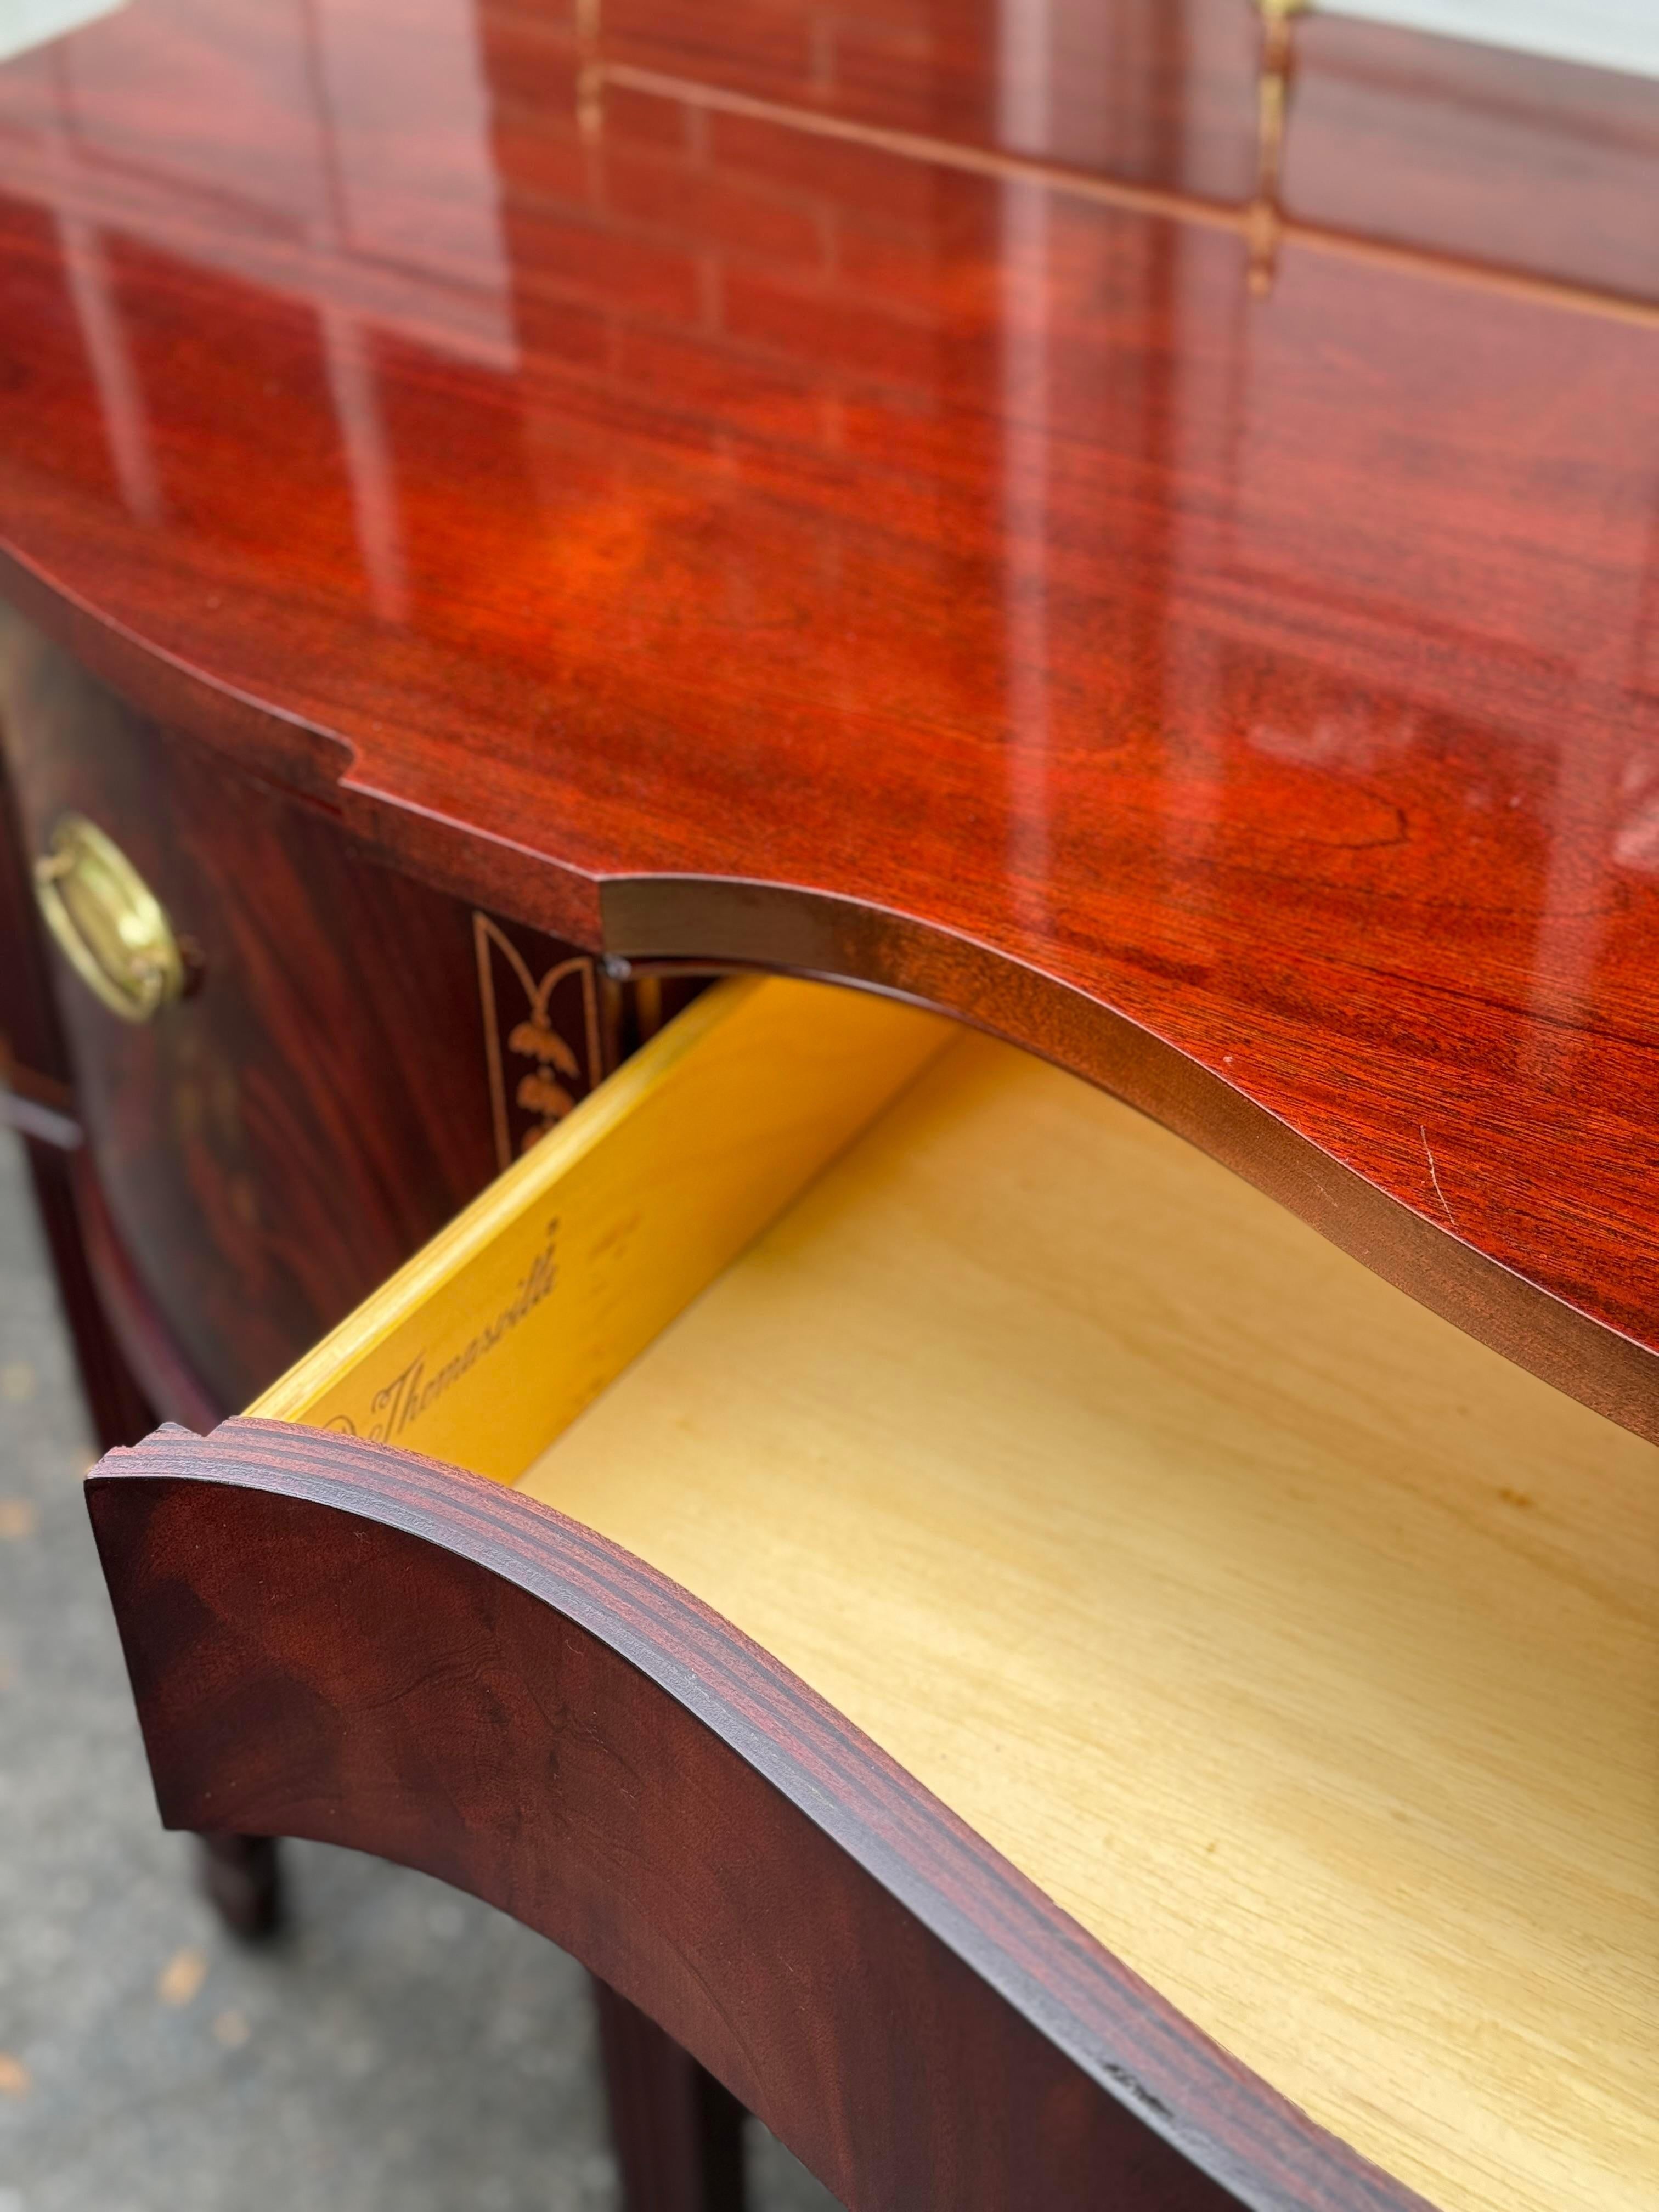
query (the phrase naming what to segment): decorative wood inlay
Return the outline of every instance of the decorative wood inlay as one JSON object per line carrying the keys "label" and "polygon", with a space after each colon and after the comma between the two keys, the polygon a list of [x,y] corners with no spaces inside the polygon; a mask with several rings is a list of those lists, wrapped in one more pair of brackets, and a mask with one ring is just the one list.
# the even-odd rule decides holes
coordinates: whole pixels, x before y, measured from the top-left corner
{"label": "decorative wood inlay", "polygon": [[[530,963],[499,922],[480,912],[473,913],[473,928],[498,1165],[504,1170],[552,1128],[603,1079],[605,1073],[595,963],[590,956],[577,954],[556,962],[537,978]],[[510,995],[502,1007],[503,988]]]}

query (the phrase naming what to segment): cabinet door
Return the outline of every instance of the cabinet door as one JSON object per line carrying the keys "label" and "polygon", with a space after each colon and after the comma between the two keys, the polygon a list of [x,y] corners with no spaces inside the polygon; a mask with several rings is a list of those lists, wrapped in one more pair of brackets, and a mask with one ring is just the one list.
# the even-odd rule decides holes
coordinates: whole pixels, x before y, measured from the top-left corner
{"label": "cabinet door", "polygon": [[244,775],[222,757],[140,718],[15,616],[0,609],[0,725],[26,852],[42,853],[65,813],[81,813],[116,842],[153,891],[198,962],[192,994],[141,1024],[112,1015],[55,950],[47,957],[96,1179],[143,1296],[211,1401],[229,1412],[246,1402],[482,1188],[502,1163],[597,1081],[615,1045],[594,964],[583,953],[486,916],[380,865],[320,806]]}

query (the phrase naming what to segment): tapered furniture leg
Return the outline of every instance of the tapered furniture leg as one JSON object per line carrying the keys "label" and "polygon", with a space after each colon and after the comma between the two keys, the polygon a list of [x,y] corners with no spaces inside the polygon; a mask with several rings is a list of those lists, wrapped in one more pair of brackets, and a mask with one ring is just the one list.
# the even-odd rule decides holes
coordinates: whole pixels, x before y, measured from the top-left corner
{"label": "tapered furniture leg", "polygon": [[[87,1248],[82,1204],[78,1206],[69,1155],[32,1142],[27,1148],[37,1205],[76,1358],[88,1416],[100,1449],[134,1443],[155,1425],[155,1413],[125,1357],[101,1304]],[[274,1838],[204,1834],[197,1838],[199,1887],[233,1934],[254,1942],[274,1933],[282,1913],[279,1859]],[[83,1177],[81,1188],[84,1200],[90,1181]]]}
{"label": "tapered furniture leg", "polygon": [[622,2178],[625,2212],[743,2212],[742,2108],[730,2093],[644,2013],[596,1978],[593,1983],[612,2136]]}
{"label": "tapered furniture leg", "polygon": [[279,1859],[275,1838],[207,1833],[196,1836],[199,1886],[229,1930],[246,1941],[257,1941],[270,1936],[280,1924],[283,1911]]}
{"label": "tapered furniture leg", "polygon": [[[155,1414],[121,1348],[100,1299],[85,1234],[85,1200],[93,1189],[89,1176],[81,1179],[79,1205],[69,1157],[37,1143],[27,1146],[37,1202],[90,1419],[100,1450],[134,1443],[155,1426]],[[204,1834],[197,1838],[198,1886],[232,1933],[243,1940],[258,1941],[275,1932],[282,1914],[279,1858],[274,1838]]]}

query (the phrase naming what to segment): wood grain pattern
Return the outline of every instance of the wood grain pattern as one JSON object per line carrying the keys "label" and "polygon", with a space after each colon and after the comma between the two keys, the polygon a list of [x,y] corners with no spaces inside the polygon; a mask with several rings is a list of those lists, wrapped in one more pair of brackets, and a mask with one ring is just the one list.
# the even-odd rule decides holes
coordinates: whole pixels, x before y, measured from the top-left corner
{"label": "wood grain pattern", "polygon": [[[740,959],[912,988],[1111,1085],[1206,1145],[1433,1306],[1638,1431],[1659,1437],[1659,1193],[1654,1170],[1658,410],[1654,331],[1480,283],[1535,234],[1547,274],[1635,286],[1652,230],[1629,216],[1654,93],[1584,72],[1311,27],[1307,144],[1285,173],[1298,221],[1268,297],[1249,297],[1240,228],[1251,55],[1243,5],[1059,9],[1070,40],[1105,13],[1127,81],[1088,159],[1215,196],[1226,221],[1116,205],[1009,167],[985,175],[617,86],[584,138],[574,18],[482,0],[410,42],[377,0],[329,11],[326,104],[273,20],[222,10],[204,27],[157,0],[0,70],[0,569],[7,590],[142,707],[328,803],[367,844],[480,904],[615,954]],[[820,108],[1003,142],[1024,94],[988,9],[939,0],[845,47]],[[732,88],[814,52],[815,13],[640,3],[605,33]],[[1334,210],[1320,178],[1354,131],[1365,137],[1364,192]],[[422,122],[408,137],[374,128],[371,83]],[[1373,256],[1329,247],[1338,218],[1372,228]],[[1430,258],[1397,251],[1426,205]]]}
{"label": "wood grain pattern", "polygon": [[41,852],[61,811],[83,811],[120,843],[202,955],[202,989],[151,1025],[136,1029],[112,1018],[56,954],[49,956],[68,1073],[88,1133],[82,1200],[110,1307],[139,1376],[163,1413],[197,1425],[246,1403],[441,1228],[496,1171],[471,912],[368,858],[335,820],[134,714],[17,617],[0,611],[0,722],[27,853]]}
{"label": "wood grain pattern", "polygon": [[[596,58],[630,85],[646,75],[740,94],[802,116],[929,137],[1009,156],[1040,159],[1121,184],[1233,209],[1249,199],[1257,184],[1257,80],[1263,45],[1259,18],[1245,0],[1063,0],[1015,17],[980,0],[932,0],[885,21],[852,18],[805,0],[757,8],[744,0],[607,0]],[[1312,8],[1291,25],[1291,86],[1282,197],[1293,220],[1641,295],[1659,295],[1659,244],[1648,216],[1659,178],[1659,90],[1650,79],[1559,66],[1532,54],[1416,33]],[[490,12],[493,34],[520,64],[505,81],[517,94],[525,88],[527,10]]]}
{"label": "wood grain pattern", "polygon": [[599,1980],[593,1986],[611,2132],[627,2212],[745,2212],[743,2111],[733,2097],[648,2017]]}
{"label": "wood grain pattern", "polygon": [[168,1431],[94,1470],[88,1492],[165,1819],[173,1824],[323,1837],[424,1868],[502,1906],[568,1948],[703,2061],[857,2212],[1076,2212],[1109,2202],[1116,2212],[1409,2212],[1419,2201],[1356,2159],[1208,2043],[846,1722],[690,1596],[615,1547],[517,1493],[386,1447],[280,1424],[240,1420],[202,1440]]}
{"label": "wood grain pattern", "polygon": [[1509,1365],[1392,1291],[1232,1177],[1115,1103],[1001,1046],[960,1042],[553,1446],[522,1486],[657,1566],[781,1660],[1185,2014],[1316,2118],[1447,2212],[1641,2212],[1659,2189],[1659,1470],[1654,1449]]}
{"label": "wood grain pattern", "polygon": [[948,1025],[909,1006],[781,979],[744,979],[712,990],[647,1045],[250,1407],[252,1416],[291,1420],[441,1455],[498,1480],[512,1481],[951,1037]]}
{"label": "wood grain pattern", "polygon": [[[531,932],[511,932],[371,866],[343,831],[138,720],[24,625],[0,611],[0,726],[27,795],[33,839],[0,806],[0,1074],[61,1109],[85,1098],[93,1140],[68,1152],[29,1144],[35,1188],[100,1448],[137,1442],[161,1417],[206,1429],[224,1412],[224,1392],[289,1356],[364,1287],[364,1278],[438,1225],[491,1167],[469,949],[483,926],[503,973],[491,978],[501,1058],[496,1125],[521,1142],[702,987],[699,979],[601,985],[602,1034],[583,1015],[583,992],[538,990],[538,980],[578,963],[592,994],[592,963]],[[60,1024],[26,862],[66,800],[93,813],[144,855],[197,934],[205,991],[170,1017],[161,1036],[131,1035],[100,1011],[59,961]],[[623,2035],[612,2018],[605,2044],[614,2124],[632,2212],[665,2212],[668,2202],[736,2207],[737,2116],[696,2066],[647,2022]],[[266,1936],[281,1918],[279,1868],[270,1839],[211,1833],[199,1839],[200,1882],[222,1918],[241,1937]],[[521,1075],[562,1044],[558,1092],[540,1081],[526,1102]],[[329,984],[345,975],[356,997],[348,1018],[331,1024]],[[374,1221],[375,1180],[396,1194],[393,1223]],[[208,1353],[218,1390],[198,1374],[180,1336]],[[300,1255],[300,1297],[276,1291]],[[313,1237],[319,1194],[337,1237]],[[0,744],[0,802],[10,799],[5,744]],[[125,1205],[125,1228],[114,1220],[106,1184]]]}
{"label": "wood grain pattern", "polygon": [[[100,1449],[135,1443],[153,1427],[157,1418],[113,1332],[88,1256],[83,1224],[88,1180],[77,1158],[80,1146],[69,1150],[26,1133],[25,1153],[65,1322],[73,1341],[90,1425]],[[34,926],[27,851],[0,746],[0,1084],[19,1082],[28,1096],[46,1097],[60,1116],[73,1102],[67,1053],[53,1005],[44,951]],[[167,1405],[161,1410],[175,1418],[184,1408]]]}

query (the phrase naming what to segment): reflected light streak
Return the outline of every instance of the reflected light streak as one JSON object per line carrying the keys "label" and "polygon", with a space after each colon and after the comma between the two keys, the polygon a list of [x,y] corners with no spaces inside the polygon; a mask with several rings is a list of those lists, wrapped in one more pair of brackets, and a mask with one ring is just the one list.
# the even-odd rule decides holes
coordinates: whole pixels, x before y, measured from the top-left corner
{"label": "reflected light streak", "polygon": [[[1049,483],[1050,336],[1048,324],[1049,192],[1036,180],[1010,177],[1000,188],[1001,376],[1003,404],[1002,512],[1005,678],[1009,757],[1010,873],[1027,925],[1045,927],[1050,840],[1048,759],[1050,713],[1048,581]],[[1052,27],[1048,0],[1004,0],[1000,20],[1000,129],[1007,145],[1040,149],[1048,143],[1052,108]]]}
{"label": "reflected light streak", "polygon": [[330,394],[349,477],[359,550],[374,611],[386,621],[400,623],[407,620],[410,603],[408,577],[395,475],[365,324],[361,319],[325,306],[319,313]]}
{"label": "reflected light streak", "polygon": [[82,217],[59,210],[56,222],[70,289],[97,392],[114,474],[122,500],[135,520],[160,526],[167,514],[150,440],[142,392],[112,289],[102,232]]}

